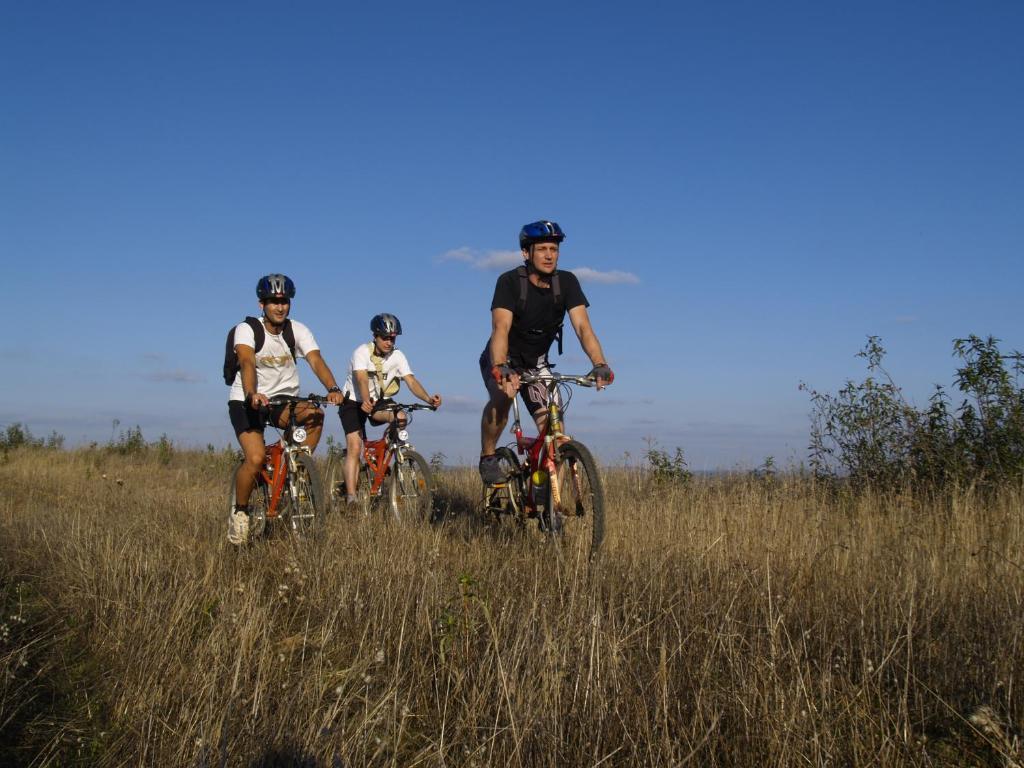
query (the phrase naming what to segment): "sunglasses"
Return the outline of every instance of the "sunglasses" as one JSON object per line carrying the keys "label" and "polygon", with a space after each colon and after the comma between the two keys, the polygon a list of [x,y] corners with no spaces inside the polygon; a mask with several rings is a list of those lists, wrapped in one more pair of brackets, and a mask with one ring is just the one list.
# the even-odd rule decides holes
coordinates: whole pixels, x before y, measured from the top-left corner
{"label": "sunglasses", "polygon": [[388,341],[393,342],[397,339],[397,335],[378,335],[378,338],[384,341]]}
{"label": "sunglasses", "polygon": [[282,304],[286,305],[291,303],[291,299],[287,297],[281,297],[271,296],[264,299],[264,304]]}

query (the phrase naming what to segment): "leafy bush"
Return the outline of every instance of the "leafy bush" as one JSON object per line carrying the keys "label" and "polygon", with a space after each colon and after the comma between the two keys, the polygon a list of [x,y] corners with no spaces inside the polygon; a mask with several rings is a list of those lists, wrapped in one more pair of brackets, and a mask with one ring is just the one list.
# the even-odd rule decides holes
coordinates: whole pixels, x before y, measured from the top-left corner
{"label": "leafy bush", "polygon": [[646,455],[652,478],[658,483],[671,483],[686,484],[692,477],[692,473],[687,469],[687,465],[682,448],[676,447],[674,454],[670,456],[667,452],[656,447],[656,442],[652,439],[648,439],[648,448]]}
{"label": "leafy bush", "polygon": [[859,356],[867,361],[868,375],[862,382],[849,381],[835,394],[820,392],[801,383],[812,399],[810,457],[812,469],[821,477],[847,477],[854,485],[881,488],[911,487],[937,489],[968,484],[995,485],[1024,478],[1024,393],[1019,384],[1024,364],[1020,353],[1001,354],[998,339],[973,336],[954,340],[953,349],[961,364],[956,370],[955,383],[964,400],[954,410],[949,396],[941,385],[937,385],[927,408],[920,410],[909,404],[881,363],[886,353],[878,336],[870,336]]}
{"label": "leafy bush", "polygon": [[[134,428],[130,428],[126,431],[120,432],[116,440],[112,439],[108,446],[110,450],[121,455],[136,455],[144,453],[147,449],[147,445],[142,433],[140,426],[136,425]],[[120,422],[115,421],[115,425]]]}
{"label": "leafy bush", "polygon": [[54,430],[48,438],[35,438],[26,424],[16,422],[9,425],[0,436],[0,449],[7,450],[22,448],[34,448],[61,449],[64,444],[65,437]]}

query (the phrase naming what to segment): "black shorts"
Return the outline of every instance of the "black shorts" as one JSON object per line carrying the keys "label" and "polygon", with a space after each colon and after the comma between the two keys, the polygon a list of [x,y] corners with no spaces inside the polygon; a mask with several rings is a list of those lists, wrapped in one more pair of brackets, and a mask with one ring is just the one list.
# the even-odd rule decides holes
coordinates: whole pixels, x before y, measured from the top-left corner
{"label": "black shorts", "polygon": [[229,401],[228,405],[230,421],[237,437],[241,433],[249,431],[258,431],[262,433],[271,420],[277,425],[286,405],[276,406],[271,407],[269,416],[265,413],[251,407],[247,402],[239,401]]}
{"label": "black shorts", "polygon": [[[534,384],[522,384],[518,390],[531,416],[547,408],[547,389],[543,384]],[[484,349],[479,360],[480,369],[482,377],[489,394],[493,400],[498,395],[503,395],[502,389],[492,374],[492,364],[488,345]],[[517,368],[518,371],[533,374],[550,373],[550,365],[545,355],[539,358],[535,367]]]}
{"label": "black shorts", "polygon": [[[346,398],[339,408],[339,416],[343,430],[346,435],[357,431],[365,440],[365,426],[368,419],[375,425],[386,423],[372,418],[362,410],[360,401],[353,400]],[[386,398],[377,402],[385,404],[390,404],[394,402],[391,398]]]}

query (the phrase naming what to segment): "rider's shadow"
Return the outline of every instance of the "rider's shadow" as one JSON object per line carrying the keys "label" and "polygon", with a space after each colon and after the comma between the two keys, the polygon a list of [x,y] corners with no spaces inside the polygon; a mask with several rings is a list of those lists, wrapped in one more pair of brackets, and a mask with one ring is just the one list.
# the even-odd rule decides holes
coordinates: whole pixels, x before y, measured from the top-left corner
{"label": "rider's shadow", "polygon": [[[442,482],[434,491],[434,524],[439,524],[448,535],[468,541],[479,540],[486,540],[506,543],[529,535],[529,524],[509,516],[496,517],[493,513],[484,511],[482,488],[475,487],[473,492],[466,491],[461,482]],[[474,478],[474,482],[467,485],[476,485],[480,482]]]}

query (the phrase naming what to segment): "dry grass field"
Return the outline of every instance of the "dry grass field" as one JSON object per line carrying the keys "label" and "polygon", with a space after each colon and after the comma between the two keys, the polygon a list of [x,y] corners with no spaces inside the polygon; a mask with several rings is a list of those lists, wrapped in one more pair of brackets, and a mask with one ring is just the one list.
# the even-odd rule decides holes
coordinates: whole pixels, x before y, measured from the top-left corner
{"label": "dry grass field", "polygon": [[438,493],[449,519],[433,526],[334,516],[312,543],[278,537],[237,553],[223,539],[229,459],[221,454],[121,455],[98,449],[73,451],[15,450],[0,465],[0,765],[132,766],[614,766],[826,766],[1018,766],[1024,763],[1019,727],[1024,719],[1024,508],[1019,487],[988,498],[968,493],[937,499],[830,495],[806,478],[697,478],[685,487],[657,487],[638,469],[607,473],[608,531],[601,557],[593,565],[569,558],[559,546],[532,533],[486,524],[470,514],[479,492],[471,471],[445,473]]}

